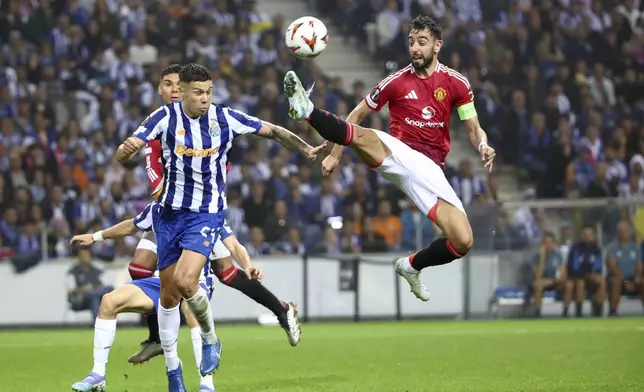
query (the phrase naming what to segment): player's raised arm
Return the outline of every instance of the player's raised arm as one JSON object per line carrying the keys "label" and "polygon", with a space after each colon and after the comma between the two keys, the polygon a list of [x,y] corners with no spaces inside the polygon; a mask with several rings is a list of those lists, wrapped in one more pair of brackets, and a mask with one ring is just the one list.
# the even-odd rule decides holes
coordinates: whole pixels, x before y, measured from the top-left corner
{"label": "player's raised arm", "polygon": [[131,157],[140,151],[147,143],[160,137],[164,127],[167,127],[167,120],[169,115],[168,109],[164,106],[158,109],[145,119],[141,125],[137,129],[132,136],[127,138],[119,147],[116,153],[116,158],[118,162],[125,162],[131,159]]}
{"label": "player's raised arm", "polygon": [[495,150],[488,145],[488,139],[485,131],[481,128],[475,107],[473,97],[473,93],[467,81],[459,78],[454,83],[456,95],[456,101],[455,103],[459,117],[464,122],[472,144],[479,152],[481,159],[484,163],[484,167],[491,171],[493,166],[493,162],[495,157]]}
{"label": "player's raised arm", "polygon": [[312,160],[315,160],[322,149],[326,147],[326,142],[316,147],[311,146],[296,135],[288,130],[280,126],[264,121],[262,121],[262,127],[257,133],[257,135],[267,138],[275,140],[287,148],[298,151],[302,153]]}
{"label": "player's raised arm", "polygon": [[287,148],[301,152],[312,160],[316,160],[319,151],[326,147],[326,142],[317,147],[313,147],[291,132],[284,128],[233,109],[225,107],[217,114],[224,115],[235,136],[239,136],[245,134],[253,134],[275,140]]}
{"label": "player's raised arm", "polygon": [[134,218],[122,221],[106,229],[98,231],[92,234],[83,234],[74,236],[70,241],[70,245],[77,243],[83,246],[87,246],[94,243],[110,239],[119,239],[134,234],[139,231],[150,231],[152,228],[152,209],[160,207],[155,203],[149,203],[143,211]]}

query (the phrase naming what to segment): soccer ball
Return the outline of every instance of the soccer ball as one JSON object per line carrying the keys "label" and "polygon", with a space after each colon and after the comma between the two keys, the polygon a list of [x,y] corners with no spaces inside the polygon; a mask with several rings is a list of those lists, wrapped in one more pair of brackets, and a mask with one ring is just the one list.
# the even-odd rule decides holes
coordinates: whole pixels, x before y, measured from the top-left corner
{"label": "soccer ball", "polygon": [[317,18],[306,16],[298,19],[291,23],[287,29],[285,35],[285,42],[286,46],[296,57],[304,59],[310,59],[316,57],[326,48],[328,41],[328,34],[326,26]]}

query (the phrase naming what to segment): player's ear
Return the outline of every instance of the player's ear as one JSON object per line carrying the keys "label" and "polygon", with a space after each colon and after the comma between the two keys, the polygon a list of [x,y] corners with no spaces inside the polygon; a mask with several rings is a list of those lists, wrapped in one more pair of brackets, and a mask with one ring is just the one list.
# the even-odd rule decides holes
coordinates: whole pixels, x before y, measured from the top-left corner
{"label": "player's ear", "polygon": [[434,53],[437,54],[438,54],[442,47],[443,43],[443,41],[441,40],[436,40],[435,44],[434,45]]}

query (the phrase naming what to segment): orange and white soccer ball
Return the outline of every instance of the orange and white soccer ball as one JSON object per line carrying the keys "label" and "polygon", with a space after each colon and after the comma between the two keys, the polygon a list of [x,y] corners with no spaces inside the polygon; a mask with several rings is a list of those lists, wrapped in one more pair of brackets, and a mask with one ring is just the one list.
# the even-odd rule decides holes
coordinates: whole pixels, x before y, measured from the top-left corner
{"label": "orange and white soccer ball", "polygon": [[287,29],[285,35],[285,42],[286,46],[296,57],[304,59],[310,59],[318,56],[326,48],[328,41],[328,34],[327,29],[323,22],[316,18],[310,16],[306,16],[298,19],[291,23]]}

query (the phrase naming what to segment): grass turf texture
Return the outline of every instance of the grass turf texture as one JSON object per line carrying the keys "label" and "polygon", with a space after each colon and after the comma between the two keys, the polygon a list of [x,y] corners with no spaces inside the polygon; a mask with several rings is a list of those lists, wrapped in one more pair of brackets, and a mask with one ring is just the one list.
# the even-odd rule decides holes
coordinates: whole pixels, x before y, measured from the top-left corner
{"label": "grass turf texture", "polygon": [[[419,322],[304,325],[302,341],[297,348],[290,348],[281,329],[255,326],[221,326],[217,331],[223,341],[222,365],[214,378],[218,392],[249,392],[263,391],[288,392],[319,391],[330,392],[513,391],[644,391],[644,318],[629,319],[605,319],[466,322]],[[0,388],[1,392],[69,391],[72,383],[82,379],[92,368],[92,330],[40,331],[0,332]],[[144,329],[118,329],[107,370],[109,391],[138,392],[167,390],[163,359],[158,357],[143,365],[133,366],[125,362],[147,333]],[[179,352],[184,364],[184,378],[190,391],[197,391],[198,383],[188,328],[181,330]]]}

